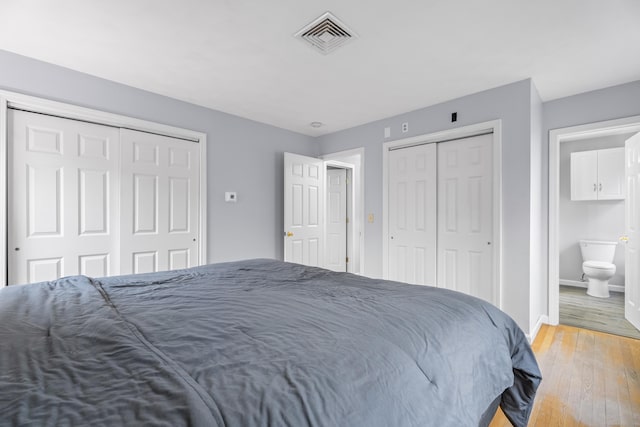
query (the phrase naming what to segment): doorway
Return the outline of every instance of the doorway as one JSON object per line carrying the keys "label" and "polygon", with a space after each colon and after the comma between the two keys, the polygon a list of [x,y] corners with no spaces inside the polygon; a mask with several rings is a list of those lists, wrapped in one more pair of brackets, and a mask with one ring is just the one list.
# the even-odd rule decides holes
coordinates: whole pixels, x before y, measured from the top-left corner
{"label": "doorway", "polygon": [[[284,260],[297,263],[357,274],[363,274],[364,256],[363,244],[364,234],[362,227],[364,184],[363,179],[364,149],[360,148],[325,155],[320,158],[315,158],[284,152]],[[331,198],[341,200],[338,204],[332,203]],[[332,180],[336,188],[330,189]]]}
{"label": "doorway", "polygon": [[[634,134],[640,132],[640,116],[629,118],[595,123],[550,131],[549,142],[549,262],[548,292],[549,314],[549,323],[554,324],[560,323],[560,286],[563,278],[561,276],[560,259],[563,248],[561,240],[561,170],[561,148],[566,147],[565,143],[573,143],[577,141]],[[631,298],[638,281],[633,270],[628,267],[636,263],[629,263],[629,247],[626,246],[624,251],[627,261],[625,262],[627,269],[624,282],[625,300],[625,307],[630,304],[637,304],[637,296]],[[631,200],[625,200],[625,216],[628,216]],[[573,260],[581,266],[581,259]],[[581,284],[577,280],[569,284]]]}

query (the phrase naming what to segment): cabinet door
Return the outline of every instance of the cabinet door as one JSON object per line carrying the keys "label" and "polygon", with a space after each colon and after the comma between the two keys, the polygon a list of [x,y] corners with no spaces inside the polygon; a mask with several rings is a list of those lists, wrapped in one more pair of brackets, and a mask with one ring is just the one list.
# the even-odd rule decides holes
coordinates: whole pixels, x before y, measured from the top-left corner
{"label": "cabinet door", "polygon": [[571,152],[571,200],[596,200],[598,194],[597,175],[598,159],[596,151]]}
{"label": "cabinet door", "polygon": [[598,200],[620,200],[625,198],[625,172],[624,147],[610,149],[598,150]]}

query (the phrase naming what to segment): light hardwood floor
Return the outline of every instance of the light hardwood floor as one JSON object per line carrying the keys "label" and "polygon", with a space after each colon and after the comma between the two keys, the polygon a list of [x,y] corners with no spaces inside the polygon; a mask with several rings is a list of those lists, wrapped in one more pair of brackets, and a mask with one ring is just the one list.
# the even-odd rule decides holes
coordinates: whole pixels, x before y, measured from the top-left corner
{"label": "light hardwood floor", "polygon": [[[538,390],[530,420],[529,426],[547,427],[554,426],[640,426],[640,340],[622,337],[564,325],[555,326],[543,325],[532,347],[535,353],[543,375],[543,380]],[[493,427],[511,426],[508,421],[499,409],[490,426]]]}

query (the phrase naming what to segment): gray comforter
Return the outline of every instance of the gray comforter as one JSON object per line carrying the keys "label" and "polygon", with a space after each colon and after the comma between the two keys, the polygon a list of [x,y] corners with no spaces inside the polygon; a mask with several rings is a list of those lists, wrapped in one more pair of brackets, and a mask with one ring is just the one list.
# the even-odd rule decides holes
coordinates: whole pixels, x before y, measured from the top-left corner
{"label": "gray comforter", "polygon": [[476,426],[491,403],[500,395],[502,408],[515,425],[526,425],[540,376],[537,364],[522,332],[509,317],[491,305],[462,294],[434,288],[407,285],[269,260],[251,260],[162,273],[95,279],[79,276],[51,282],[5,288],[0,291],[0,424],[7,425],[307,426]]}

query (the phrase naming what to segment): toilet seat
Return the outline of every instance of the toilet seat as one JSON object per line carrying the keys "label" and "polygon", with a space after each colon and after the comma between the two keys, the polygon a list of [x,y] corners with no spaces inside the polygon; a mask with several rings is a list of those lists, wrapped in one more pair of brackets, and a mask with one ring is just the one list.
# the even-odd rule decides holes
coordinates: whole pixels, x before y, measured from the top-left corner
{"label": "toilet seat", "polygon": [[615,269],[615,264],[599,261],[586,261],[583,263],[583,267],[588,267],[594,269],[602,270]]}

